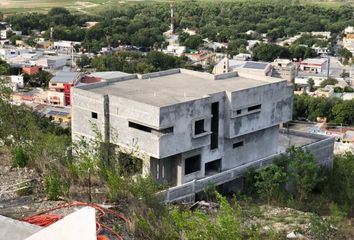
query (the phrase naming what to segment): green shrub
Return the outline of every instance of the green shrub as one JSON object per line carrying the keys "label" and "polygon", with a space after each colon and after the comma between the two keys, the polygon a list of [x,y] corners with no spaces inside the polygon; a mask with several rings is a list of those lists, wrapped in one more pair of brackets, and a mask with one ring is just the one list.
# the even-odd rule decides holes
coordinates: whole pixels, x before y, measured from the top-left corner
{"label": "green shrub", "polygon": [[27,166],[29,161],[29,156],[22,148],[18,147],[15,147],[11,152],[13,166],[20,167],[22,168]]}
{"label": "green shrub", "polygon": [[61,180],[61,179],[57,171],[58,170],[52,170],[50,175],[46,176],[45,177],[45,183],[44,181],[45,187],[45,191],[46,195],[49,200],[57,200],[62,196],[67,195],[69,190],[69,183]]}

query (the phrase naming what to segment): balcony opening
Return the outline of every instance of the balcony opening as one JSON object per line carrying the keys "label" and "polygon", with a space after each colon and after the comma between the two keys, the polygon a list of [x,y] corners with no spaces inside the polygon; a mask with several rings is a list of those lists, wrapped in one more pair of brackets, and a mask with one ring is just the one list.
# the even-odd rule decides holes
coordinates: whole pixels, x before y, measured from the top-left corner
{"label": "balcony opening", "polygon": [[163,128],[165,129],[160,129],[158,130],[141,124],[129,121],[128,125],[129,125],[130,128],[132,128],[146,132],[152,133],[158,136],[161,136],[166,134],[173,133],[173,127]]}
{"label": "balcony opening", "polygon": [[221,172],[221,159],[217,159],[217,160],[212,161],[205,164],[205,176],[208,176],[213,175],[217,173]]}
{"label": "balcony opening", "polygon": [[94,112],[91,112],[91,118],[96,119],[98,119],[98,113]]}
{"label": "balcony opening", "polygon": [[211,106],[211,112],[212,116],[211,121],[211,140],[210,149],[214,149],[218,148],[218,144],[219,126],[219,102],[213,102]]}
{"label": "balcony opening", "polygon": [[131,122],[129,120],[129,127],[132,128],[147,132],[151,132],[152,130],[153,129],[147,126],[142,125],[137,123]]}
{"label": "balcony opening", "polygon": [[233,148],[235,148],[242,147],[244,144],[244,142],[242,141],[238,142],[237,142],[233,144]]}
{"label": "balcony opening", "polygon": [[195,172],[200,171],[201,166],[201,155],[196,155],[185,159],[185,175],[187,175]]}
{"label": "balcony opening", "polygon": [[195,121],[195,130],[194,128],[195,135],[198,135],[203,133],[206,132],[204,128],[204,119],[199,120]]}
{"label": "balcony opening", "polygon": [[253,106],[252,106],[248,108],[249,113],[251,111],[260,110],[261,108],[261,104]]}

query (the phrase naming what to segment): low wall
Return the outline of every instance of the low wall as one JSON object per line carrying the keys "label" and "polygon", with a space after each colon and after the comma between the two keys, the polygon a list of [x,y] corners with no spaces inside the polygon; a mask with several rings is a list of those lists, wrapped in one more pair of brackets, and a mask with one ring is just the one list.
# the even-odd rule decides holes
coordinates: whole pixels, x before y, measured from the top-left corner
{"label": "low wall", "polygon": [[[211,183],[215,185],[220,185],[236,179],[241,177],[246,171],[252,168],[254,169],[258,169],[271,163],[273,159],[283,153],[278,153],[280,154],[275,154],[238,167],[224,171],[220,173],[200,179],[196,179],[190,182],[180,185],[181,186],[172,187],[165,191],[161,192],[164,198],[166,203],[193,199],[196,193],[200,192],[204,189]],[[309,150],[315,157],[319,164],[327,166],[332,168],[333,162],[333,158],[334,138],[329,138],[326,136],[308,133],[301,132],[292,130],[281,129],[280,132],[284,134],[294,135],[314,139],[314,142],[303,146],[303,148]]]}

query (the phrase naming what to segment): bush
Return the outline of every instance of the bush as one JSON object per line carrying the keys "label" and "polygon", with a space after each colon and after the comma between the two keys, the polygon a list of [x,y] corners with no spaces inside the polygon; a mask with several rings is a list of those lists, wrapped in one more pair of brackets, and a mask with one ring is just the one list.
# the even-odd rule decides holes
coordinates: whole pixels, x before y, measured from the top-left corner
{"label": "bush", "polygon": [[22,167],[20,168],[26,167],[29,161],[29,156],[22,148],[18,147],[16,147],[11,151],[12,161],[13,165],[17,167]]}
{"label": "bush", "polygon": [[45,183],[44,181],[45,187],[45,191],[46,195],[49,200],[58,200],[60,197],[68,194],[69,188],[70,187],[68,182],[62,181],[57,171],[58,170],[52,169],[51,174],[47,176],[45,176]]}

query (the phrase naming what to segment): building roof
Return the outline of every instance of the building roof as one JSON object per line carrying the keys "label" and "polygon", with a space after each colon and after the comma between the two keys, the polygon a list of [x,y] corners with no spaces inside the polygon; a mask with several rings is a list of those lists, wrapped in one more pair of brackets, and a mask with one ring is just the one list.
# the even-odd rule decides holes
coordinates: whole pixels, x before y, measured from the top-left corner
{"label": "building roof", "polygon": [[69,83],[73,84],[79,77],[81,74],[78,72],[62,71],[58,71],[56,75],[49,81],[52,83]]}
{"label": "building roof", "polygon": [[263,70],[267,68],[269,64],[268,63],[264,63],[258,62],[249,61],[247,62],[241,67],[245,68],[249,68],[254,69]]}
{"label": "building roof", "polygon": [[47,113],[47,115],[54,116],[61,116],[65,117],[71,114],[67,112],[57,111],[51,111]]}
{"label": "building roof", "polygon": [[166,71],[150,74],[141,75],[137,77],[136,76],[128,77],[124,80],[119,80],[115,82],[100,83],[79,87],[102,95],[108,94],[159,107],[177,104],[206,97],[211,94],[227,91],[230,92],[266,85],[271,83],[285,81],[277,78],[268,77],[264,76],[260,77],[249,78],[238,76],[236,72],[229,73],[215,76],[211,74],[182,69],[174,69]]}
{"label": "building roof", "polygon": [[315,64],[313,65],[319,64],[321,65],[325,63],[326,61],[327,63],[327,58],[309,58],[307,59],[306,59],[300,62],[302,63],[299,64]]}
{"label": "building roof", "polygon": [[127,73],[119,71],[106,71],[104,72],[95,72],[88,75],[90,77],[100,78],[104,80],[111,80],[124,76],[132,75]]}

